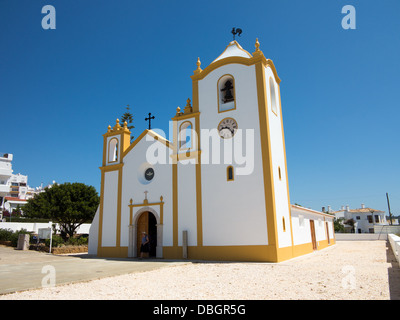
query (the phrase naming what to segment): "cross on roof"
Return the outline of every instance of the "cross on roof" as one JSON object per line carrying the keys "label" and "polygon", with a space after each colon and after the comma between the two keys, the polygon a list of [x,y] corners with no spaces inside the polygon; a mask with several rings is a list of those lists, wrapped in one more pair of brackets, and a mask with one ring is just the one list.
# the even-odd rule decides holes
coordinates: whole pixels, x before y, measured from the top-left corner
{"label": "cross on roof", "polygon": [[151,120],[156,118],[153,116],[152,117],[150,112],[148,115],[150,116],[148,118],[144,118],[146,119],[144,120],[149,122],[149,127],[148,127],[150,131],[151,129]]}

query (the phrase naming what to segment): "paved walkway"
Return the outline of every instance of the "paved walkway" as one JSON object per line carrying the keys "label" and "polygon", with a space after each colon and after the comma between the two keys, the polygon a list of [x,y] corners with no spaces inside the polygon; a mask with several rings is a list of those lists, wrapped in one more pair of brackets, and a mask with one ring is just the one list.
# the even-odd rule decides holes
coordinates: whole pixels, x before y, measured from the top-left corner
{"label": "paved walkway", "polygon": [[42,281],[45,285],[50,283],[52,275],[55,275],[55,284],[57,285],[90,280],[131,273],[147,271],[174,265],[184,264],[187,262],[181,262],[152,259],[147,260],[127,259],[116,259],[92,257],[87,254],[69,255],[54,255],[30,250],[26,251],[16,250],[10,247],[0,246],[0,294],[8,293],[38,288],[42,288]]}

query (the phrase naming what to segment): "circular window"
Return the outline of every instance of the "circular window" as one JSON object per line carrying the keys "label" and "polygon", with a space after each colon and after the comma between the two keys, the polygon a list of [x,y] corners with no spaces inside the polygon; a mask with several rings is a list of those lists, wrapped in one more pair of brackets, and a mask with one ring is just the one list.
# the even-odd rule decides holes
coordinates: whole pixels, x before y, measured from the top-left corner
{"label": "circular window", "polygon": [[152,165],[148,163],[142,163],[142,164],[138,169],[137,173],[137,177],[140,183],[144,185],[151,183],[153,180],[155,175],[155,171]]}
{"label": "circular window", "polygon": [[145,174],[145,178],[147,181],[151,181],[154,177],[154,169],[152,168],[147,168],[145,171],[144,176]]}

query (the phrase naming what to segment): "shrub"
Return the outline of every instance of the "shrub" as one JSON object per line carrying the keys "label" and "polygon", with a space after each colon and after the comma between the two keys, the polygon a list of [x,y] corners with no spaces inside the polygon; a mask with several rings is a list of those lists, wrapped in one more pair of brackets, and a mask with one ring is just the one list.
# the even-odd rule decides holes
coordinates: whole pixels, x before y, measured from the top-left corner
{"label": "shrub", "polygon": [[12,235],[14,232],[10,229],[0,229],[0,241],[11,241]]}
{"label": "shrub", "polygon": [[[54,235],[53,233],[52,238],[52,247],[59,247],[64,244],[64,241],[62,237],[58,235]],[[46,246],[50,247],[50,239],[46,239],[45,242]]]}

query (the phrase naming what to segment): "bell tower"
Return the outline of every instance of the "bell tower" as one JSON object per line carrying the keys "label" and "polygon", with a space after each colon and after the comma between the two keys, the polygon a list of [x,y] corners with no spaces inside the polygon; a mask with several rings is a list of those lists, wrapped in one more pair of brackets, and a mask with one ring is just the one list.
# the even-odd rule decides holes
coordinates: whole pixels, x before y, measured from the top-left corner
{"label": "bell tower", "polygon": [[126,121],[122,127],[119,123],[119,119],[117,119],[114,127],[112,128],[109,124],[107,132],[103,136],[104,140],[103,149],[103,166],[108,166],[122,163],[123,152],[129,147],[130,143],[130,135],[131,133],[127,127],[127,123]]}

